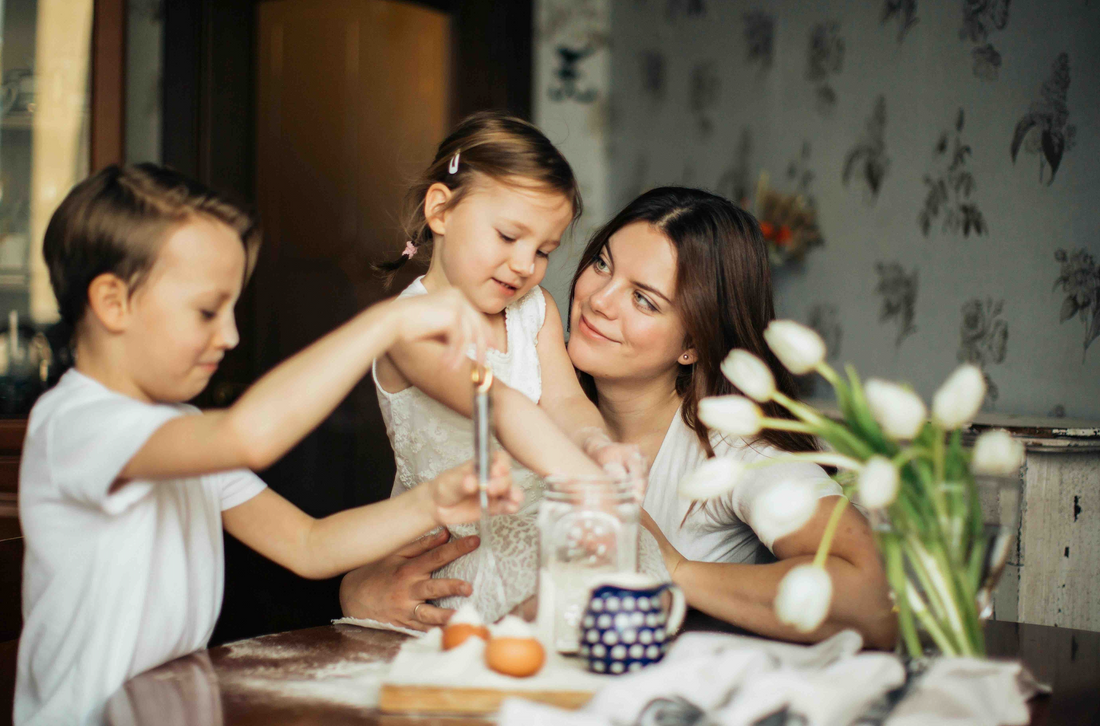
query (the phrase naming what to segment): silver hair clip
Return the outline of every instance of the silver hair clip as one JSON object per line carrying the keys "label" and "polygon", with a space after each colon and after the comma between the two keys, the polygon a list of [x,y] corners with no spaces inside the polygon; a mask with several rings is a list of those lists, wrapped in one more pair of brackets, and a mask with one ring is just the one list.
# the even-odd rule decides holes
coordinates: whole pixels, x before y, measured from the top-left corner
{"label": "silver hair clip", "polygon": [[460,156],[460,152],[456,152],[449,162],[448,173],[452,175],[458,172],[459,166]]}

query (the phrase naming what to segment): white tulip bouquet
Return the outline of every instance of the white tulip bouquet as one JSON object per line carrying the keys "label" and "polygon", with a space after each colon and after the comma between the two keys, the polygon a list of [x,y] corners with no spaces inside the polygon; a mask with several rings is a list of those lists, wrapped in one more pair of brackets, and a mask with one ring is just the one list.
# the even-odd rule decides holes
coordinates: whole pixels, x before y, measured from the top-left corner
{"label": "white tulip bouquet", "polygon": [[[828,614],[833,587],[824,566],[836,528],[851,496],[870,512],[897,611],[902,642],[911,657],[923,656],[921,629],[943,655],[985,655],[981,618],[1007,550],[1007,535],[991,542],[984,523],[978,483],[987,478],[1006,480],[1016,476],[1023,461],[1024,447],[1004,431],[990,431],[979,436],[972,451],[963,449],[961,431],[977,414],[987,390],[982,371],[969,363],[955,370],[933,397],[931,421],[925,403],[905,386],[872,378],[864,385],[849,364],[844,378],[825,362],[826,346],[817,332],[792,321],[774,320],[767,328],[764,339],[783,365],[795,375],[819,372],[834,388],[841,418],[837,421],[777,390],[769,367],[749,351],[732,350],[721,367],[724,374],[744,394],[706,398],[699,402],[698,418],[710,428],[730,436],[750,438],[764,428],[811,434],[829,445],[831,452],[796,452],[753,464],[713,458],[680,482],[680,496],[694,500],[709,499],[733,490],[748,469],[788,461],[810,461],[835,468],[844,493],[830,516],[813,563],[793,568],[780,583],[774,606],[779,619],[807,633],[817,628]],[[817,498],[810,486],[790,481],[760,506],[781,532],[793,532],[807,522],[816,508]],[[757,404],[774,401],[792,413],[793,419],[766,417]]]}

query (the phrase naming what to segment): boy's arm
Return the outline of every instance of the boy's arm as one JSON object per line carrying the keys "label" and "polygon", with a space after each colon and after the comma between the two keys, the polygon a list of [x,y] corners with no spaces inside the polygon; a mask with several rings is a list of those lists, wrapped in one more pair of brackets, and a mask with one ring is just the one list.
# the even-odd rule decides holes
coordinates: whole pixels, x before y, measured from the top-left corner
{"label": "boy's arm", "polygon": [[[505,449],[519,462],[541,476],[554,475],[598,476],[603,472],[554,422],[542,409],[523,394],[496,379],[492,387],[493,421],[496,435]],[[408,381],[429,396],[468,418],[472,413],[472,391],[471,376],[473,363],[468,361],[457,369],[443,369],[440,362],[445,350],[442,345],[434,341],[419,341],[411,343],[397,343],[388,353],[390,359]]]}
{"label": "boy's arm", "polygon": [[334,409],[366,372],[374,359],[397,341],[431,338],[440,352],[436,365],[443,367],[462,361],[467,344],[475,342],[482,351],[489,332],[483,319],[456,290],[391,301],[375,305],[270,371],[227,410],[173,418],[158,429],[123,469],[115,486],[132,479],[167,479],[243,467],[262,469],[273,463],[317,425]]}
{"label": "boy's arm", "polygon": [[[396,497],[334,514],[321,519],[314,519],[272,490],[266,489],[248,501],[223,512],[223,525],[229,533],[260,554],[306,578],[321,579],[338,575],[386,556],[435,526],[476,520],[480,513],[477,482],[471,463],[466,463]],[[492,513],[514,513],[523,499],[523,493],[511,486],[508,457],[498,454],[493,463],[489,488]]]}

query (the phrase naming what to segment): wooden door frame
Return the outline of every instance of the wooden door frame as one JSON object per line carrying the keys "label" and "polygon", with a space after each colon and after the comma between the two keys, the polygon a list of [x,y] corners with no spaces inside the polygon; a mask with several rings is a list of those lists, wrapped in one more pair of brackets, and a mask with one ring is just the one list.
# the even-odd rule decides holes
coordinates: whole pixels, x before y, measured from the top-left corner
{"label": "wooden door frame", "polygon": [[126,0],[94,0],[93,11],[91,77],[90,170],[93,173],[112,163],[122,163],[124,158]]}

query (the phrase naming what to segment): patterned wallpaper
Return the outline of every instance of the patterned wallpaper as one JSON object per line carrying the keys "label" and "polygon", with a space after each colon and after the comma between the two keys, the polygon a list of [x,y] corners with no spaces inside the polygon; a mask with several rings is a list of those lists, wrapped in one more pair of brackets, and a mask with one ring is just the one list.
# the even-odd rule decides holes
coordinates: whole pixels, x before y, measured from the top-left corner
{"label": "patterned wallpaper", "polygon": [[[853,361],[864,375],[904,379],[927,397],[963,359],[981,366],[990,383],[986,409],[1000,413],[1100,418],[1100,126],[1100,0],[774,0],[613,0],[610,15],[610,112],[607,133],[609,215],[645,188],[672,182],[704,187],[738,200],[750,195],[762,170],[773,188],[803,194],[816,210],[825,244],[776,272],[779,314],[808,322],[823,333],[837,362]],[[584,88],[584,60],[571,66],[577,88]]]}

